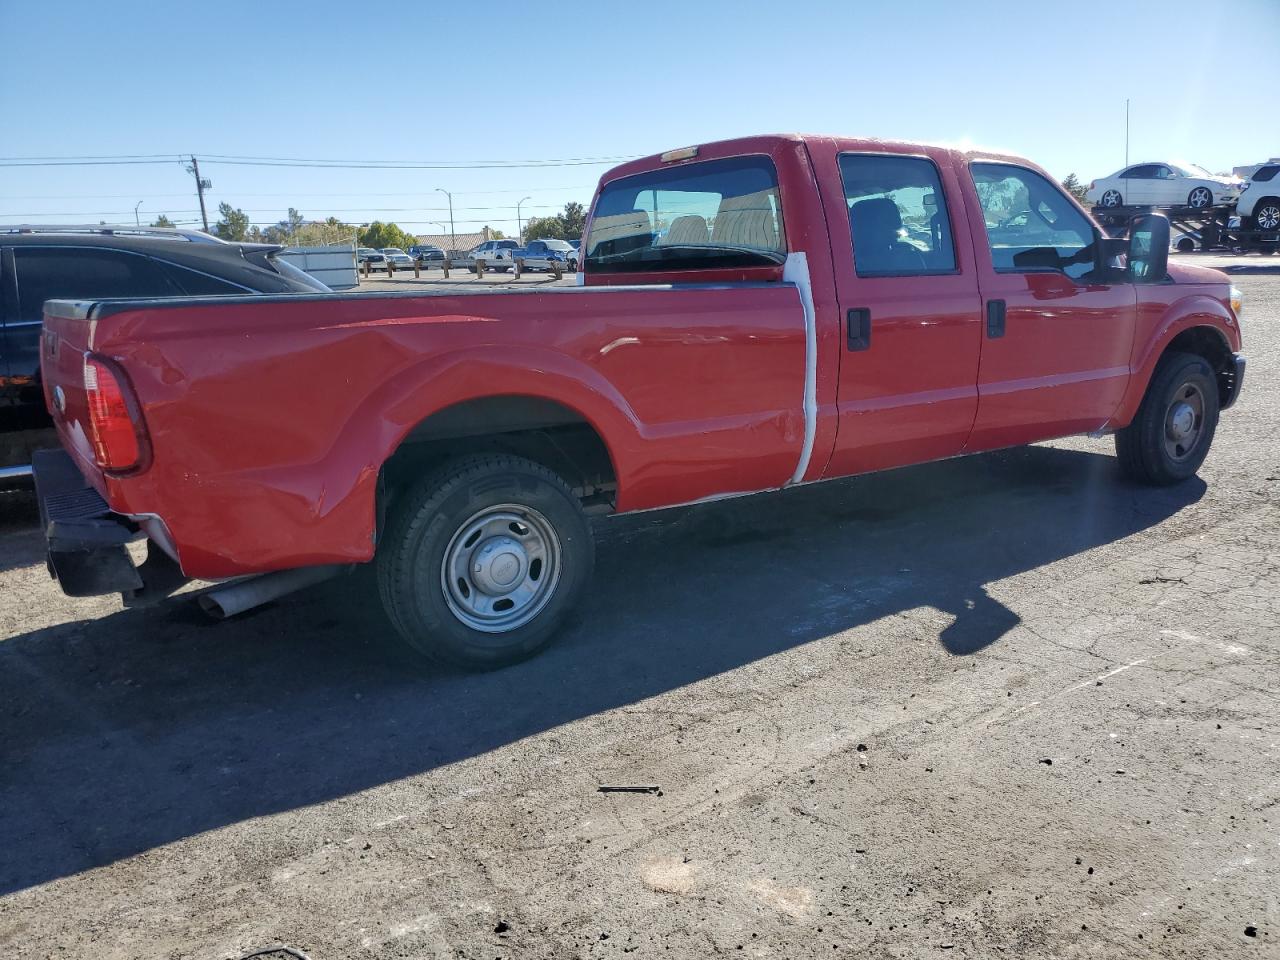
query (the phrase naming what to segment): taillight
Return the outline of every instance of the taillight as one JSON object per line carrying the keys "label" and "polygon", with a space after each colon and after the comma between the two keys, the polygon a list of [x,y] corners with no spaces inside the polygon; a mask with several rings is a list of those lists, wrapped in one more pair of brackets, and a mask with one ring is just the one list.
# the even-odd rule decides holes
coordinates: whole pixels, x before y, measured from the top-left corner
{"label": "taillight", "polygon": [[84,362],[84,376],[91,440],[97,465],[108,472],[123,472],[139,467],[143,457],[143,445],[140,439],[140,424],[135,424],[131,411],[137,408],[131,401],[126,380],[109,363],[87,355]]}

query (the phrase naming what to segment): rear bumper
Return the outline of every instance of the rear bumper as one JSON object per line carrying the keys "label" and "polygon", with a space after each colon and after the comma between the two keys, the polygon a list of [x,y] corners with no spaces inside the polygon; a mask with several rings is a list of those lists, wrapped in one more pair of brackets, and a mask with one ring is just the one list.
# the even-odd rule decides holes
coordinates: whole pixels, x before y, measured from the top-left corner
{"label": "rear bumper", "polygon": [[1225,386],[1224,398],[1220,409],[1226,409],[1232,406],[1238,398],[1241,390],[1246,367],[1246,359],[1242,354],[1233,354],[1232,363],[1228,373],[1228,381]]}
{"label": "rear bumper", "polygon": [[149,546],[147,560],[139,567],[135,565],[125,545],[146,538],[135,522],[113,512],[99,493],[89,485],[70,456],[63,449],[42,449],[32,455],[32,469],[42,527],[46,540],[48,570],[66,595],[78,597],[120,593],[128,605],[147,603],[166,596],[187,580],[176,565],[164,552]]}

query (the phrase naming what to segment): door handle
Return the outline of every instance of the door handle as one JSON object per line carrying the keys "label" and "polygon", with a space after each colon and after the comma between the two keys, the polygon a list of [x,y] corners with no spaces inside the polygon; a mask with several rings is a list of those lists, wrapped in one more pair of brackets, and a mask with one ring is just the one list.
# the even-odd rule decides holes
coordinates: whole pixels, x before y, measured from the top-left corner
{"label": "door handle", "polygon": [[864,351],[869,349],[871,334],[871,313],[869,308],[855,308],[847,310],[847,347],[849,351]]}
{"label": "door handle", "polygon": [[1006,302],[1002,300],[990,300],[987,304],[987,316],[986,321],[988,338],[993,339],[1004,337],[1006,325]]}

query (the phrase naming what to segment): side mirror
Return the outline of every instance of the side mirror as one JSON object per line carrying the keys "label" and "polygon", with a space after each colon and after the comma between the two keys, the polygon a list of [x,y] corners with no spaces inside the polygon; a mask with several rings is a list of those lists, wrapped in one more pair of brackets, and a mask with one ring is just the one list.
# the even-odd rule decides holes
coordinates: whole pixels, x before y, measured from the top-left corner
{"label": "side mirror", "polygon": [[1164,281],[1167,276],[1167,265],[1170,240],[1170,223],[1164,216],[1156,214],[1141,214],[1130,220],[1127,259],[1129,279],[1135,283],[1156,283]]}

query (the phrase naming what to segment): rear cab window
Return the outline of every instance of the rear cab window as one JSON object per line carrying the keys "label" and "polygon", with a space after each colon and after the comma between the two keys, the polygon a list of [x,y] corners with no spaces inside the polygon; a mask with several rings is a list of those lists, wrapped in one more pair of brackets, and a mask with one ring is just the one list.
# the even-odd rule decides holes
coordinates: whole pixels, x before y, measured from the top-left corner
{"label": "rear cab window", "polygon": [[627,273],[651,271],[771,266],[784,263],[786,248],[776,168],[768,157],[752,155],[699,162],[637,174],[607,183],[598,197],[585,243],[587,271],[595,273]]}

